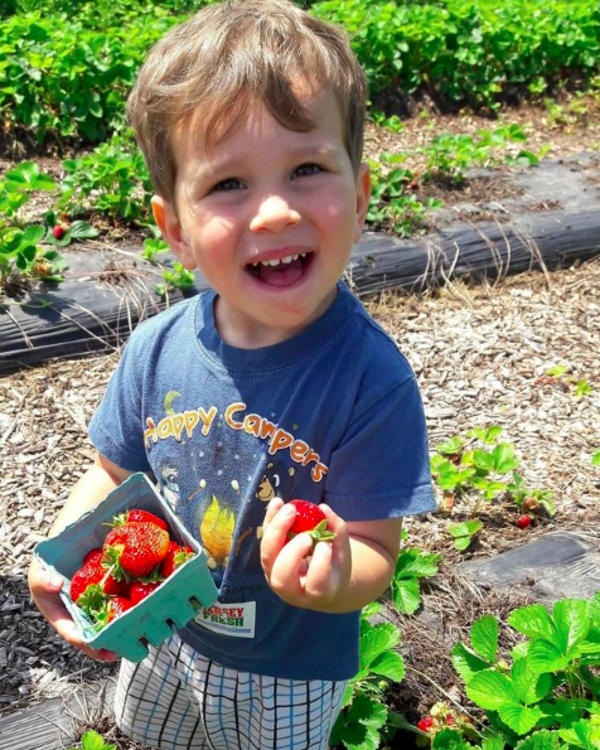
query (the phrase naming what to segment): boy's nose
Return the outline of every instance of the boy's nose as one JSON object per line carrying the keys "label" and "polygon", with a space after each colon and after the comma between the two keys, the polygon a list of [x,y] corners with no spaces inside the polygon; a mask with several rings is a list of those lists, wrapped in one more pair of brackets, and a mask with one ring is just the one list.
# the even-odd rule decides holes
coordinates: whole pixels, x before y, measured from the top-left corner
{"label": "boy's nose", "polygon": [[281,196],[277,195],[271,195],[262,200],[254,217],[250,223],[250,230],[255,232],[266,231],[270,231],[279,232],[289,226],[294,226],[300,222],[300,214],[290,206],[287,200]]}

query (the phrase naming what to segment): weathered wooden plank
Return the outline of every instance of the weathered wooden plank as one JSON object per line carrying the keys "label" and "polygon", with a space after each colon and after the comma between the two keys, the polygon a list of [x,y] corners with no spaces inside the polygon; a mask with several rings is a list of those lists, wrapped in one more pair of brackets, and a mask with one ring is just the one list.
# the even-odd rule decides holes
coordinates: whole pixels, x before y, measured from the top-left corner
{"label": "weathered wooden plank", "polygon": [[88,719],[92,716],[101,716],[103,711],[108,711],[114,697],[114,682],[110,680],[93,688],[82,688],[71,693],[67,697],[51,699],[15,714],[0,718],[0,750],[62,750],[78,740],[75,731],[77,722]]}

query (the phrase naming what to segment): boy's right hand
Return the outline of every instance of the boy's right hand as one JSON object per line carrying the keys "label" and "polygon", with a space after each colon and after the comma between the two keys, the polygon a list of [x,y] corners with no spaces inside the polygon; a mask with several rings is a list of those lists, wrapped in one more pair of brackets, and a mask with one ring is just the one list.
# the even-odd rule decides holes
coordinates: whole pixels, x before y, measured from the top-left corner
{"label": "boy's right hand", "polygon": [[54,629],[64,640],[90,657],[96,660],[107,662],[115,661],[119,658],[117,654],[104,649],[99,650],[91,648],[82,641],[77,627],[68,611],[64,605],[58,593],[62,587],[64,581],[59,577],[55,576],[42,564],[38,560],[34,560],[30,566],[28,574],[28,582],[31,594],[34,602],[43,615]]}

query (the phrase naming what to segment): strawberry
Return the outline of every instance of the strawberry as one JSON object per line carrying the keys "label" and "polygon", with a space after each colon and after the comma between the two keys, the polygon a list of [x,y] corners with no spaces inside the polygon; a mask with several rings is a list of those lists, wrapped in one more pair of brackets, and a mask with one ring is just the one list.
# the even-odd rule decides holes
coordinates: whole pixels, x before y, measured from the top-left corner
{"label": "strawberry", "polygon": [[103,552],[101,548],[94,548],[87,553],[83,560],[82,566],[84,566],[90,562],[96,564],[100,562],[103,556]]}
{"label": "strawberry", "polygon": [[53,226],[52,231],[53,235],[56,240],[58,240],[62,239],[65,233],[65,232],[64,228],[60,225],[56,224],[58,225]]}
{"label": "strawberry", "polygon": [[121,593],[121,585],[111,574],[111,572],[104,568],[99,561],[90,560],[90,561],[77,570],[71,579],[70,590],[71,599],[78,604],[81,596],[87,592],[88,588],[97,588],[99,592],[109,595],[116,595]]}
{"label": "strawberry", "polygon": [[523,515],[518,518],[516,523],[519,528],[521,529],[525,529],[529,527],[532,523],[532,518],[527,515]]}
{"label": "strawberry", "polygon": [[169,544],[169,548],[166,556],[161,565],[160,573],[163,578],[167,578],[169,576],[179,567],[189,559],[195,555],[192,549],[186,546],[182,546],[172,540]]}
{"label": "strawberry", "polygon": [[95,621],[94,629],[99,631],[115,619],[123,614],[133,606],[132,601],[120,596],[107,599],[103,603],[99,609],[91,611],[91,615]]}
{"label": "strawberry", "polygon": [[288,541],[292,539],[297,535],[301,533],[308,532],[313,540],[313,549],[317,542],[322,541],[330,541],[335,538],[335,534],[327,529],[327,519],[324,513],[317,505],[305,500],[296,499],[289,502],[296,508],[296,516],[292,525],[287,534]]}
{"label": "strawberry", "polygon": [[129,599],[132,605],[135,605],[148,596],[160,585],[160,581],[146,583],[139,581],[134,581],[129,588]]}
{"label": "strawberry", "polygon": [[434,718],[431,716],[427,716],[419,721],[416,726],[421,732],[428,733],[434,725]]}
{"label": "strawberry", "polygon": [[103,546],[104,556],[104,565],[114,566],[113,576],[118,580],[127,580],[131,577],[142,578],[150,575],[165,558],[169,548],[169,533],[152,522],[137,522],[117,527],[108,533]]}
{"label": "strawberry", "polygon": [[117,528],[128,523],[151,522],[163,529],[168,531],[168,524],[162,519],[148,511],[140,509],[133,509],[131,510],[126,510],[124,513],[114,516],[110,524],[105,524],[115,528]]}

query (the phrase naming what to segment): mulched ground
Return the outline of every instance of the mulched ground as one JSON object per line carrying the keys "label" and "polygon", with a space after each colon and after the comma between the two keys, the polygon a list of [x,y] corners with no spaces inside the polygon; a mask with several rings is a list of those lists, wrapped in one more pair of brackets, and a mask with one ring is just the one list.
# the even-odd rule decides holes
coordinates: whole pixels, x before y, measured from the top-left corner
{"label": "mulched ground", "polygon": [[[591,465],[591,454],[600,447],[600,260],[549,274],[535,273],[503,279],[495,285],[471,287],[461,283],[418,297],[387,292],[365,302],[376,319],[393,335],[413,366],[421,386],[432,447],[475,426],[502,425],[504,439],[514,445],[522,461],[520,472],[530,487],[553,490],[557,516],[540,520],[526,532],[515,527],[516,508],[490,506],[479,543],[466,553],[456,552],[447,531],[448,522],[468,517],[469,509],[457,506],[452,517],[440,514],[408,520],[409,545],[444,554],[439,576],[424,585],[425,611],[443,624],[444,638],[421,626],[419,618],[398,617],[403,633],[403,649],[409,670],[405,681],[390,699],[413,719],[449,693],[457,702],[463,700],[448,658],[452,644],[466,637],[473,620],[485,613],[503,615],[524,602],[480,588],[456,575],[456,562],[473,557],[489,557],[554,529],[600,529],[600,469]],[[67,497],[70,488],[93,458],[93,450],[86,437],[86,427],[119,356],[113,355],[54,362],[0,378],[0,494],[5,499],[0,510],[0,671],[3,675],[0,691],[0,715],[8,714],[114,674],[116,667],[93,662],[77,653],[53,634],[31,604],[25,577],[34,544],[45,537],[49,524]],[[491,128],[490,122],[466,114],[461,118],[424,117],[410,122],[399,136],[370,126],[367,135],[368,152],[404,148],[444,131],[474,132],[479,127]],[[592,121],[550,129],[538,109],[534,138],[555,143],[555,156],[598,148],[599,125]],[[546,385],[537,380],[558,363],[570,368],[563,378]],[[525,108],[502,116],[508,121],[530,121],[533,110]],[[576,397],[574,382],[585,378],[593,389],[590,396]],[[136,750],[134,745],[114,736],[120,750]],[[13,160],[0,161],[0,173]],[[110,722],[101,727],[107,733],[114,731]]]}

